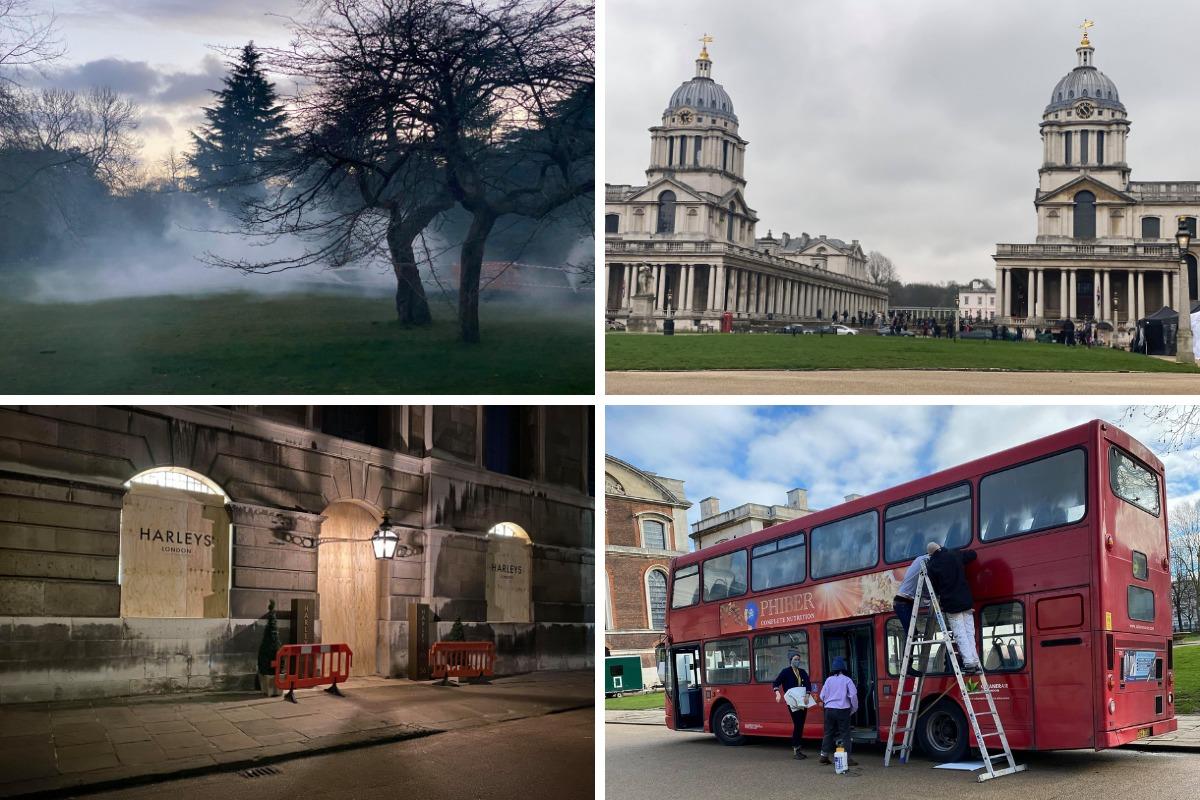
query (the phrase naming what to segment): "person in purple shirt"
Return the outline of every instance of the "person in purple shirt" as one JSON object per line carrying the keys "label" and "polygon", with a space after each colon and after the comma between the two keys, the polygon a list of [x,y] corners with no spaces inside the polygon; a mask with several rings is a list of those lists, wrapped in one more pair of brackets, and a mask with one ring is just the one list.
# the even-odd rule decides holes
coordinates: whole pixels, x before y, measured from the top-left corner
{"label": "person in purple shirt", "polygon": [[821,687],[820,698],[823,708],[824,731],[818,764],[830,764],[834,749],[835,739],[840,739],[843,747],[847,754],[849,765],[856,766],[857,762],[850,758],[851,746],[851,717],[858,709],[857,689],[853,681],[847,674],[847,665],[844,657],[838,656],[832,662],[831,671]]}

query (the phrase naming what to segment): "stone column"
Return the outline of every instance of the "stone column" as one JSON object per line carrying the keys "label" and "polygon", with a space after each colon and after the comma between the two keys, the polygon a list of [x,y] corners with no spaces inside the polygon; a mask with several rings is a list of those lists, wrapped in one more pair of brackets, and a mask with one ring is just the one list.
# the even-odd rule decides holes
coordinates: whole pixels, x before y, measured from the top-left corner
{"label": "stone column", "polygon": [[1127,297],[1128,303],[1125,316],[1126,322],[1135,319],[1134,315],[1136,310],[1135,285],[1135,273],[1131,270],[1127,270]]}
{"label": "stone column", "polygon": [[1077,271],[1072,268],[1069,272],[1068,296],[1069,314],[1071,319],[1077,318]]}
{"label": "stone column", "polygon": [[1068,304],[1067,303],[1067,288],[1068,282],[1066,269],[1059,269],[1059,297],[1058,314],[1059,318],[1065,318],[1067,315]]}
{"label": "stone column", "polygon": [[1011,268],[1005,268],[1003,271],[1003,294],[1002,301],[1003,305],[1001,315],[1006,318],[1011,317],[1012,313],[1011,297],[1012,293],[1012,281],[1013,277]]}
{"label": "stone column", "polygon": [[1035,269],[1029,269],[1027,276],[1027,299],[1025,313],[1026,318],[1029,319],[1035,316],[1034,297],[1035,299]]}
{"label": "stone column", "polygon": [[1102,308],[1097,315],[1097,320],[1106,320],[1111,321],[1111,282],[1109,269],[1102,272],[1102,284],[1103,288],[1102,295]]}
{"label": "stone column", "polygon": [[678,304],[680,311],[691,311],[693,289],[694,271],[694,265],[686,265],[681,268],[681,298]]}
{"label": "stone column", "polygon": [[1145,298],[1145,273],[1142,271],[1137,271],[1137,306],[1136,304],[1137,313],[1135,319],[1140,319],[1146,317]]}
{"label": "stone column", "polygon": [[1165,271],[1160,274],[1162,274],[1162,289],[1163,305],[1171,308],[1170,273]]}
{"label": "stone column", "polygon": [[1045,290],[1045,270],[1040,267],[1037,271],[1037,291],[1035,308],[1036,310],[1036,316],[1040,319],[1044,319],[1046,315]]}

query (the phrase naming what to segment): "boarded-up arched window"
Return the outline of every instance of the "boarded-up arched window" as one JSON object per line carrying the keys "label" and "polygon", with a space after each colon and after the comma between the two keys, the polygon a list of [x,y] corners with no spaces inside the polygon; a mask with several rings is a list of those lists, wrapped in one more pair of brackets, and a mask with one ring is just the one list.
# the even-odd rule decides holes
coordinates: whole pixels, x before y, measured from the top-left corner
{"label": "boarded-up arched window", "polygon": [[647,575],[647,592],[649,616],[649,628],[657,630],[665,629],[666,602],[667,596],[667,580],[665,572],[657,569],[651,569]]}
{"label": "boarded-up arched window", "polygon": [[487,603],[487,621],[508,623],[532,622],[531,605],[531,590],[532,550],[530,537],[521,526],[510,522],[503,522],[492,527],[488,532],[486,599]]}
{"label": "boarded-up arched window", "polygon": [[1096,238],[1095,205],[1095,195],[1089,191],[1081,191],[1075,195],[1074,220],[1074,239],[1092,239]]}

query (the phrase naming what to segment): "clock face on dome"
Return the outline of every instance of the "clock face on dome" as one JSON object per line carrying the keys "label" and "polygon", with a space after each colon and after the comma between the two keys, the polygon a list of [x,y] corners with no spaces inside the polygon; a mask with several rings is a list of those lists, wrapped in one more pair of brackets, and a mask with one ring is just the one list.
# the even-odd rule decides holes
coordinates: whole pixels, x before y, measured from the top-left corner
{"label": "clock face on dome", "polygon": [[1087,102],[1082,102],[1076,108],[1077,117],[1085,119],[1090,118],[1093,112],[1093,106]]}
{"label": "clock face on dome", "polygon": [[681,123],[685,124],[689,124],[692,120],[692,113],[688,110],[685,109],[679,113],[679,118]]}

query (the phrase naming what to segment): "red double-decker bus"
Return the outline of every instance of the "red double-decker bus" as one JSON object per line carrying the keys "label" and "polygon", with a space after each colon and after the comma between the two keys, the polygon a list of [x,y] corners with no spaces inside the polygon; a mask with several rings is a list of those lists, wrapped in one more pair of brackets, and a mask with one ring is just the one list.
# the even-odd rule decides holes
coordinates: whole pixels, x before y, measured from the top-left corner
{"label": "red double-decker bus", "polygon": [[[859,708],[852,721],[854,742],[882,742],[886,737],[898,683],[905,635],[890,605],[906,568],[931,540],[978,553],[966,572],[974,595],[978,650],[1011,746],[1020,750],[1102,749],[1175,730],[1164,467],[1150,450],[1113,425],[1099,420],[680,557],[672,563],[665,641],[658,647],[659,667],[667,690],[666,721],[671,729],[713,732],[724,744],[741,744],[747,736],[789,736],[792,728],[785,704],[776,703],[770,686],[792,650],[800,653],[815,684],[828,674],[834,657],[845,657],[859,692]],[[974,743],[957,688],[937,651],[911,664],[926,671],[916,738],[922,750],[936,761],[958,761]],[[807,716],[805,738],[819,738],[823,721],[816,707]]]}

